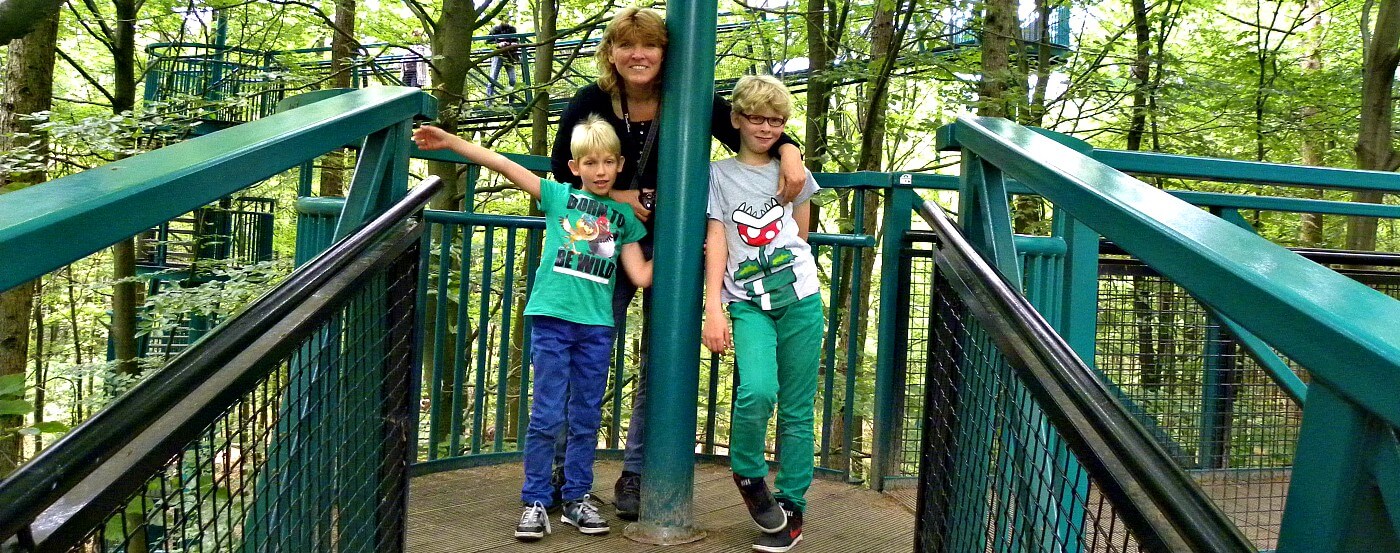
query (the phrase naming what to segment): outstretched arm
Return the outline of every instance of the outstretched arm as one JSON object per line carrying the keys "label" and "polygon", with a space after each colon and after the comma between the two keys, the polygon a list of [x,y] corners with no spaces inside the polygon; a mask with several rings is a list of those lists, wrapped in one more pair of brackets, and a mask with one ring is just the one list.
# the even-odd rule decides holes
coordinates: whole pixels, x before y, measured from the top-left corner
{"label": "outstretched arm", "polygon": [[501,174],[536,199],[540,199],[540,178],[520,165],[495,152],[465,140],[436,127],[424,126],[414,130],[412,139],[420,150],[433,150],[448,149],[481,166]]}
{"label": "outstretched arm", "polygon": [[702,343],[714,353],[722,353],[732,347],[732,335],[729,321],[724,312],[720,293],[726,269],[728,253],[725,238],[725,228],[721,222],[712,219],[708,221],[705,248],[705,317],[702,329]]}
{"label": "outstretched arm", "polygon": [[654,261],[646,260],[639,244],[634,241],[623,245],[620,257],[621,263],[628,276],[635,285],[640,288],[650,287],[653,283],[653,273]]}

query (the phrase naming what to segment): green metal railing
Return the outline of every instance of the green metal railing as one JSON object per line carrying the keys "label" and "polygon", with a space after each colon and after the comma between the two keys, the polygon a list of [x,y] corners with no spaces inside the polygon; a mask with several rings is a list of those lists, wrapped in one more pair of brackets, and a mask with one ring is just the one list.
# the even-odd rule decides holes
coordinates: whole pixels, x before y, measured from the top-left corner
{"label": "green metal railing", "polygon": [[1133,419],[1018,288],[980,257],[938,207],[925,203],[919,212],[934,230],[929,235],[911,235],[906,263],[918,259],[932,266],[929,277],[916,285],[929,301],[922,310],[907,312],[908,319],[926,321],[926,329],[919,498],[915,551],[1197,551],[1202,552],[1253,551],[1247,539]]}
{"label": "green metal railing", "polygon": [[405,219],[424,205],[439,186],[430,184],[296,272],[281,285],[1,483],[0,534],[23,550],[130,551],[134,550],[351,551],[392,551],[402,548],[415,398],[417,249],[423,225]]}
{"label": "green metal railing", "polygon": [[[1400,367],[1400,344],[1390,325],[1400,317],[1400,303],[1342,275],[1301,258],[1233,224],[1168,196],[1039,134],[1002,120],[962,119],[943,134],[944,146],[963,149],[963,197],[977,198],[962,209],[964,230],[1003,273],[1019,270],[1012,262],[1016,250],[1005,218],[1007,182],[1014,178],[1106,237],[1201,302],[1266,367],[1276,367],[1271,348],[1307,369],[1306,413],[1299,433],[1277,545],[1282,552],[1397,549],[1381,497],[1396,490],[1389,481],[1389,456],[1396,443],[1391,430],[1400,420],[1393,393]],[[1349,177],[1348,185],[1395,191],[1393,177],[1358,171],[1318,170],[1310,174],[1302,169],[1252,164],[1252,181],[1331,186],[1330,178]],[[1201,386],[1200,408],[1177,415],[1195,419],[1187,424],[1213,433],[1241,400],[1219,393],[1231,380]],[[1251,535],[1260,549],[1270,548],[1273,539],[1269,517],[1247,507],[1234,514],[1238,526],[1266,528]],[[1194,166],[1176,165],[1171,174],[1215,180],[1237,180],[1219,169],[1231,163],[1205,163]],[[1193,465],[1219,466],[1227,452],[1218,439],[1207,436],[1205,454],[1186,455]],[[1279,484],[1260,477],[1261,493],[1250,490],[1242,503],[1264,501],[1277,494]],[[1203,372],[1208,379],[1239,377],[1238,371],[1224,367]],[[1141,159],[1107,151],[1092,156],[1127,164]],[[1254,402],[1286,405],[1292,398],[1276,391]],[[1219,349],[1222,341],[1202,335],[1193,347]],[[1266,380],[1288,384],[1290,375],[1271,373]],[[1241,464],[1268,470],[1273,464],[1245,460]],[[1163,174],[1168,168],[1141,166],[1134,170]],[[1236,502],[1216,497],[1224,510],[1232,511]],[[1267,431],[1287,434],[1288,425]],[[1250,428],[1236,427],[1248,439]],[[1123,380],[1112,385],[1141,384]]]}

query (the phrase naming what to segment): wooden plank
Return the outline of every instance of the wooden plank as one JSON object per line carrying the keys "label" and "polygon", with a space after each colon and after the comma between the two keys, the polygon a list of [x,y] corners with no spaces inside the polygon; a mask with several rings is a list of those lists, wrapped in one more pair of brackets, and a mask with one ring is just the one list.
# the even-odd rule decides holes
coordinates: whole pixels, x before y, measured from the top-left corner
{"label": "wooden plank", "polygon": [[[655,551],[659,548],[630,541],[621,535],[626,523],[615,515],[612,486],[622,467],[619,461],[601,461],[595,471],[594,493],[601,512],[614,529],[606,536],[585,536],[559,521],[558,514],[551,515],[552,534],[538,542],[526,543],[515,540],[512,533],[519,514],[519,489],[522,479],[520,464],[497,465],[421,476],[411,481],[407,547],[411,553],[466,552],[591,553],[595,552],[626,553]],[[901,505],[900,500],[841,482],[815,480],[807,495],[809,503],[801,552],[911,552],[915,520],[911,510]],[[749,552],[752,541],[759,534],[733,485],[727,465],[701,463],[696,465],[694,510],[697,524],[708,532],[708,537],[698,543],[664,548],[668,552]]]}

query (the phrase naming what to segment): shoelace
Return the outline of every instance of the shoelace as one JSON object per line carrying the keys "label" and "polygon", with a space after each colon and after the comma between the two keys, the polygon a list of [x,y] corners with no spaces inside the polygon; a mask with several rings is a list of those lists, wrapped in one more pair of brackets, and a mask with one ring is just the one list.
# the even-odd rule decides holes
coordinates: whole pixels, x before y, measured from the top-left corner
{"label": "shoelace", "polygon": [[622,488],[624,492],[630,492],[639,493],[640,489],[640,477],[630,477],[623,480]]}
{"label": "shoelace", "polygon": [[585,496],[585,499],[581,500],[578,505],[579,515],[580,522],[597,522],[602,520],[597,508]]}
{"label": "shoelace", "polygon": [[522,518],[522,525],[535,525],[542,524],[543,517],[546,516],[546,509],[541,502],[536,501],[527,509]]}

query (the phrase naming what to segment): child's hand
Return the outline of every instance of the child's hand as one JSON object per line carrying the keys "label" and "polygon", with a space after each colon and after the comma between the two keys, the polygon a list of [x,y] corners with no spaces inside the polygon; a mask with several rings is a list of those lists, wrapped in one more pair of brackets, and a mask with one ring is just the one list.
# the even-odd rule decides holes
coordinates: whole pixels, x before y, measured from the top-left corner
{"label": "child's hand", "polygon": [[702,328],[702,343],[712,352],[717,354],[727,352],[732,346],[732,337],[729,320],[721,313],[708,312]]}
{"label": "child's hand", "polygon": [[436,150],[448,148],[450,140],[453,136],[442,129],[437,127],[424,125],[418,128],[413,131],[412,140],[420,150]]}

